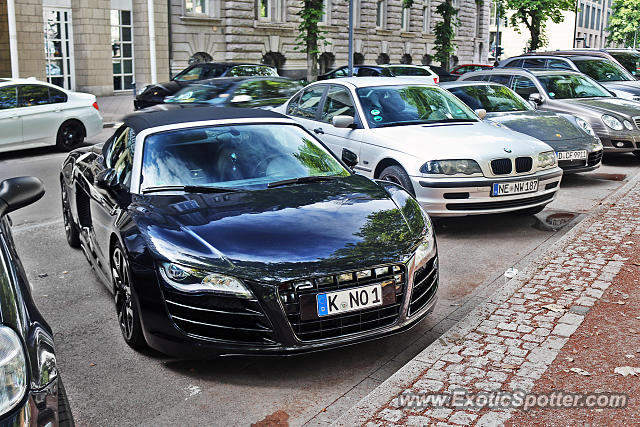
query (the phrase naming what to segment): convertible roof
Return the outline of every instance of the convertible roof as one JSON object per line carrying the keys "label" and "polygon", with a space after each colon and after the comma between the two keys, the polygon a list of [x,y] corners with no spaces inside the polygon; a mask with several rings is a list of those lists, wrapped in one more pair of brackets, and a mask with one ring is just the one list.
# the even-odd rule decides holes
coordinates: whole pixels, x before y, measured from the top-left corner
{"label": "convertible roof", "polygon": [[163,104],[158,106],[152,107],[136,112],[125,117],[123,121],[126,126],[130,127],[137,133],[150,128],[174,124],[213,120],[223,120],[246,119],[258,118],[285,119],[284,115],[271,111],[261,109],[213,107],[204,105]]}

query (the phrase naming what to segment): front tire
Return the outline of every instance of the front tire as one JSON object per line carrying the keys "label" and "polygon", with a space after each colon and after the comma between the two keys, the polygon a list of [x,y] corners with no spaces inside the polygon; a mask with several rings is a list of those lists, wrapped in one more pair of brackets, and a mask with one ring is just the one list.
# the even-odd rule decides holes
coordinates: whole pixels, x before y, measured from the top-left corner
{"label": "front tire", "polygon": [[68,198],[68,192],[65,184],[61,180],[61,189],[62,209],[63,219],[65,230],[66,238],[69,245],[73,248],[80,248],[80,231],[78,227],[75,223],[72,216]]}
{"label": "front tire", "polygon": [[140,320],[138,300],[132,285],[130,270],[125,253],[120,244],[116,243],[111,255],[112,283],[113,281],[116,310],[121,331],[126,343],[132,348],[136,350],[144,349],[146,345]]}
{"label": "front tire", "polygon": [[56,142],[57,147],[62,151],[70,151],[78,147],[83,142],[85,137],[84,132],[84,128],[80,122],[74,120],[70,120],[63,123],[58,130]]}
{"label": "front tire", "polygon": [[399,185],[406,189],[407,191],[415,197],[415,192],[412,185],[411,181],[407,173],[401,166],[397,165],[393,165],[385,168],[381,173],[379,179],[389,181]]}

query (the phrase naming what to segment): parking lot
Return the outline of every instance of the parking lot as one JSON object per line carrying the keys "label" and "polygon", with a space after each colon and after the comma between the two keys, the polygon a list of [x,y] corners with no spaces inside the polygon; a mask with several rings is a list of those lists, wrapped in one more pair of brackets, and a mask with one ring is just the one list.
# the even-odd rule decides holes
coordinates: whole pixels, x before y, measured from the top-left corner
{"label": "parking lot", "polygon": [[[204,361],[180,361],[151,352],[140,354],[130,349],[121,338],[111,295],[95,277],[81,252],[67,247],[62,224],[58,183],[59,166],[65,156],[51,148],[5,154],[0,162],[1,179],[13,176],[36,175],[45,182],[47,193],[43,200],[12,215],[15,239],[33,287],[36,303],[55,331],[58,362],[78,425],[120,425],[195,424],[244,425],[264,420],[285,420],[294,425],[318,425],[336,418],[456,322],[496,286],[504,282],[503,273],[510,267],[521,268],[574,225],[591,209],[638,171],[639,160],[632,155],[606,156],[602,168],[592,173],[565,176],[557,199],[537,216],[500,215],[444,219],[436,221],[441,267],[439,301],[433,314],[410,331],[388,338],[347,348],[294,357],[276,358],[222,358]],[[89,143],[103,141],[111,130],[107,129]]]}

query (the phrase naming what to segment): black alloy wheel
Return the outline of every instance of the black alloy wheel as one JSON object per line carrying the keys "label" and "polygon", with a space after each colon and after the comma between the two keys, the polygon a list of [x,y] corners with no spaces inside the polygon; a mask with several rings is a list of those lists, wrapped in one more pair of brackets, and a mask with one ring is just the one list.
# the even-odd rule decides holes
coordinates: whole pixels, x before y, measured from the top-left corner
{"label": "black alloy wheel", "polygon": [[124,338],[128,345],[134,349],[138,350],[146,347],[146,342],[143,335],[138,309],[138,301],[131,283],[131,275],[125,253],[119,244],[116,244],[112,252],[111,259],[112,281],[113,281],[116,310],[121,331]]}
{"label": "black alloy wheel", "polygon": [[84,130],[82,125],[76,121],[67,121],[61,125],[58,131],[57,138],[57,147],[61,150],[66,151],[70,151],[78,147],[84,140]]}
{"label": "black alloy wheel", "polygon": [[66,238],[69,245],[74,248],[80,248],[80,231],[74,221],[70,210],[68,198],[68,192],[65,184],[61,180],[61,193],[62,207],[63,219],[65,230]]}
{"label": "black alloy wheel", "polygon": [[406,189],[409,193],[415,196],[415,192],[412,185],[409,177],[405,170],[401,166],[397,165],[393,165],[385,168],[381,173],[379,179],[389,181],[399,185]]}

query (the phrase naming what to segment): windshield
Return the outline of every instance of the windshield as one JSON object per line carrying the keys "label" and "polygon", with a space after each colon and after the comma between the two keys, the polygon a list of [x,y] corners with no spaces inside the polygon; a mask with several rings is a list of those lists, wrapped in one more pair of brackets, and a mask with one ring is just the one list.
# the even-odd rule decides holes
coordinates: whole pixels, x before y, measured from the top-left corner
{"label": "windshield", "polygon": [[553,75],[539,76],[538,79],[541,84],[551,100],[552,99],[592,98],[593,97],[611,97],[611,94],[598,84],[587,77],[578,75],[569,74],[563,75]]}
{"label": "windshield", "polygon": [[196,85],[198,84],[191,85],[179,91],[173,96],[166,99],[166,102],[172,103],[195,103],[206,102],[216,98],[230,88],[232,83],[226,84]]}
{"label": "windshield", "polygon": [[478,120],[474,113],[465,105],[443,89],[433,86],[398,86],[367,87],[357,89],[357,94],[370,127],[374,128],[410,124],[453,122],[474,122]]}
{"label": "windshield", "polygon": [[193,66],[195,67],[188,68],[174,77],[173,80],[178,81],[190,81],[201,80],[220,77],[226,69],[225,67],[203,66]]}
{"label": "windshield", "polygon": [[420,67],[411,67],[393,66],[389,68],[395,76],[431,76],[428,70]]}
{"label": "windshield", "polygon": [[489,113],[500,112],[528,111],[532,108],[519,96],[505,86],[497,85],[475,85],[473,86],[464,86],[451,88],[447,89],[456,96],[472,109],[484,109]]}
{"label": "windshield", "polygon": [[590,77],[599,82],[622,81],[626,81],[635,80],[624,68],[613,62],[605,59],[573,59],[574,63],[579,70]]}
{"label": "windshield", "polygon": [[621,65],[633,75],[637,77],[640,76],[640,53],[626,52],[609,52]]}
{"label": "windshield", "polygon": [[331,154],[304,131],[296,126],[279,124],[217,126],[175,130],[149,135],[144,142],[141,183],[141,190],[170,186],[211,186],[234,189],[265,189],[270,182],[314,176],[346,176],[351,175]]}

